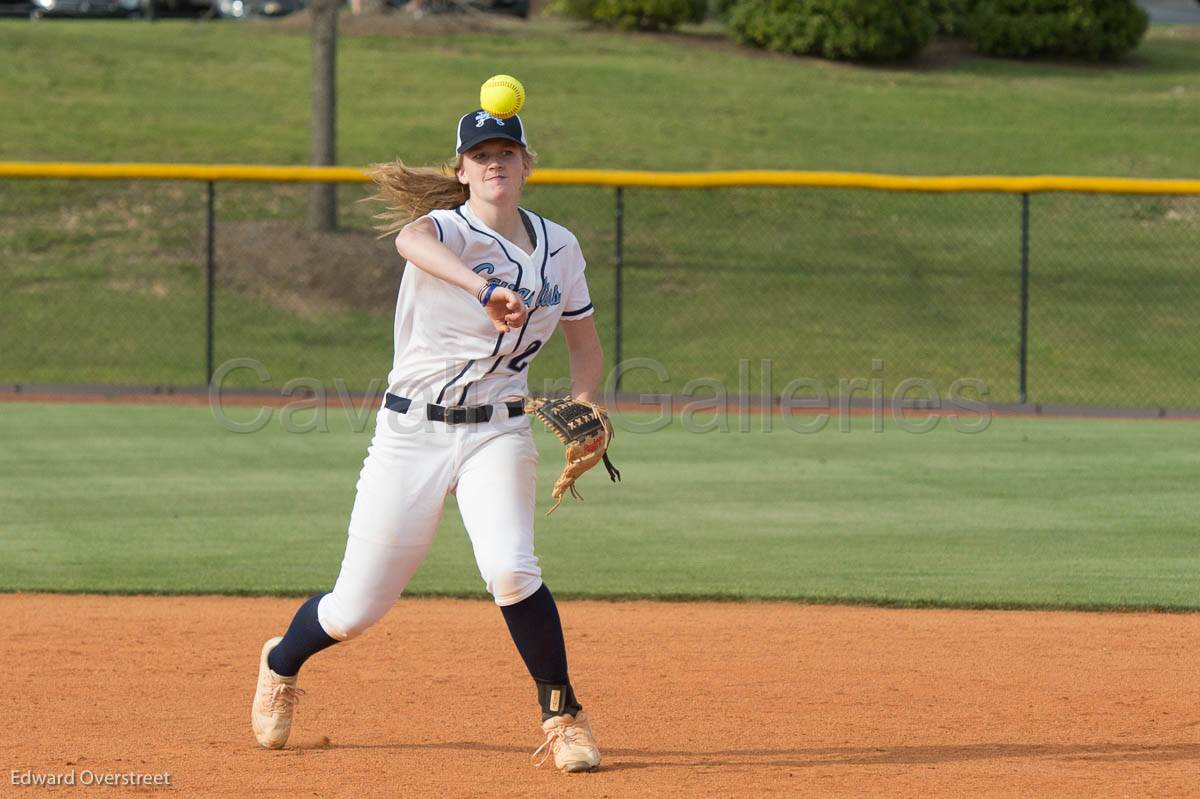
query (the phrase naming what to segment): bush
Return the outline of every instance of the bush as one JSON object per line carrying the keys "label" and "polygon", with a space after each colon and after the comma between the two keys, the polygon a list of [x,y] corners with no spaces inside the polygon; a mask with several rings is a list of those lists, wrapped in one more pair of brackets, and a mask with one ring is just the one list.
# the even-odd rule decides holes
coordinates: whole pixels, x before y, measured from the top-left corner
{"label": "bush", "polygon": [[1043,55],[1091,59],[1115,59],[1136,47],[1148,28],[1148,15],[1132,0],[979,0],[968,23],[970,37],[979,51],[986,54],[1019,58]]}
{"label": "bush", "polygon": [[685,21],[702,22],[707,11],[708,0],[556,0],[549,10],[553,13],[574,18],[603,23],[628,29],[659,30],[672,28]]}
{"label": "bush", "polygon": [[774,0],[738,0],[729,14],[729,32],[737,41],[777,51],[815,55],[831,59],[890,60],[914,56],[925,47],[937,27],[926,0]]}
{"label": "bush", "polygon": [[948,36],[963,36],[966,32],[967,23],[976,0],[930,0],[931,11],[937,25],[937,33]]}
{"label": "bush", "polygon": [[711,15],[722,20],[727,20],[731,11],[738,0],[712,0],[711,7]]}

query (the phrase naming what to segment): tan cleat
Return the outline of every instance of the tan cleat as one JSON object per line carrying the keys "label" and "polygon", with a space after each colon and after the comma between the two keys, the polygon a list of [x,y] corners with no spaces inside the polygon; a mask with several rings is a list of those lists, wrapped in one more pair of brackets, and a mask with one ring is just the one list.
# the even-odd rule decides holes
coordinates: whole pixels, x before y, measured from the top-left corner
{"label": "tan cleat", "polygon": [[[542,727],[547,736],[545,741],[534,753],[532,758],[535,762],[535,767],[540,767],[553,752],[556,767],[567,772],[588,771],[600,766],[601,758],[590,723],[585,711],[581,710],[576,716],[565,714],[553,717],[545,721]],[[536,759],[540,753],[541,759]]]}
{"label": "tan cleat", "polygon": [[252,706],[251,718],[254,735],[261,746],[271,749],[278,749],[284,746],[289,736],[295,703],[303,691],[296,687],[297,676],[283,677],[272,671],[268,664],[268,653],[283,640],[281,636],[267,640],[261,651],[257,687]]}

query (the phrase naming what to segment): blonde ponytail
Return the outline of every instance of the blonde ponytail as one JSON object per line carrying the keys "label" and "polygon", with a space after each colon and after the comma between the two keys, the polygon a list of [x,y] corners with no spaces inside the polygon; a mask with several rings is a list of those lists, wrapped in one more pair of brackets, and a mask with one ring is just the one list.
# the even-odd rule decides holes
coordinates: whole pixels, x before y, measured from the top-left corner
{"label": "blonde ponytail", "polygon": [[382,203],[386,209],[373,216],[382,222],[375,228],[381,231],[380,238],[396,233],[411,221],[437,209],[454,209],[465,203],[469,196],[469,187],[459,182],[456,175],[463,156],[457,155],[453,163],[442,167],[408,167],[399,160],[389,163],[372,165],[367,172],[377,185],[377,193],[366,199]]}
{"label": "blonde ponytail", "polygon": [[[458,154],[452,162],[441,167],[410,167],[398,160],[388,163],[371,165],[367,172],[377,186],[377,193],[365,199],[382,203],[386,209],[373,216],[382,223],[376,226],[381,238],[396,233],[408,223],[434,210],[452,210],[465,203],[470,195],[468,186],[458,181],[457,174],[465,156]],[[521,156],[527,170],[531,171],[538,155],[525,147],[521,147]]]}

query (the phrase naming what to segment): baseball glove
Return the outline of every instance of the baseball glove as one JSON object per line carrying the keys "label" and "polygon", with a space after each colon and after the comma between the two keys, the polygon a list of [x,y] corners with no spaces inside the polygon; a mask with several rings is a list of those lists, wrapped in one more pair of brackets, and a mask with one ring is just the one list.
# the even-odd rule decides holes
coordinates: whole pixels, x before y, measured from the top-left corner
{"label": "baseball glove", "polygon": [[525,412],[537,416],[566,446],[566,464],[551,493],[556,502],[546,515],[557,509],[568,489],[577,499],[583,500],[575,486],[576,480],[602,460],[613,482],[620,480],[620,473],[609,460],[607,449],[614,436],[613,427],[605,409],[593,403],[568,398],[562,399],[526,398]]}

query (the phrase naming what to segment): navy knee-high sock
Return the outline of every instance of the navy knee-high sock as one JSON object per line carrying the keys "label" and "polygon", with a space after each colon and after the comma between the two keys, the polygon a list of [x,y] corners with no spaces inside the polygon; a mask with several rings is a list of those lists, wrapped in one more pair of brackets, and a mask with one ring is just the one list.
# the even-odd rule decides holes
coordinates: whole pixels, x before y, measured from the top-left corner
{"label": "navy knee-high sock", "polygon": [[511,636],[537,687],[544,720],[564,713],[577,714],[582,708],[574,695],[569,682],[565,646],[560,619],[554,599],[547,586],[543,584],[534,594],[521,602],[501,608]]}
{"label": "navy knee-high sock", "polygon": [[272,671],[281,676],[295,676],[305,661],[312,655],[339,642],[326,633],[319,623],[317,610],[319,601],[326,594],[318,594],[305,601],[297,611],[283,639],[268,655],[268,664]]}

